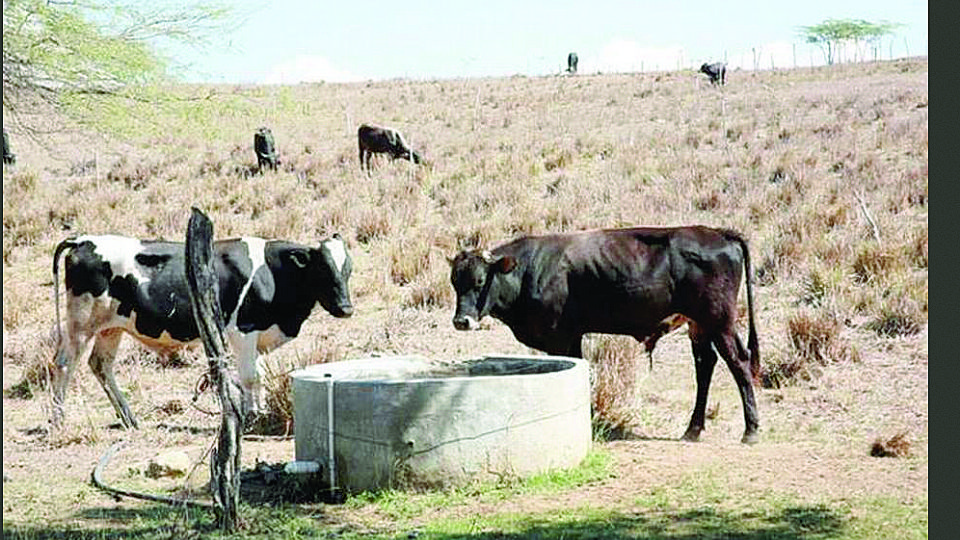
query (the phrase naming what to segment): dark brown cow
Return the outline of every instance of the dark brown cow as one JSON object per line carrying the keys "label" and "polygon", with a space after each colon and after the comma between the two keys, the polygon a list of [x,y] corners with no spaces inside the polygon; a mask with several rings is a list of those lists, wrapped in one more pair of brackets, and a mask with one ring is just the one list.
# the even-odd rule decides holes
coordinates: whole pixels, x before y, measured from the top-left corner
{"label": "dark brown cow", "polygon": [[[659,337],[687,321],[696,367],[697,391],[695,407],[683,439],[696,442],[704,428],[705,408],[711,378],[719,352],[735,378],[741,397],[745,422],[744,443],[757,442],[758,418],[751,379],[759,379],[760,359],[754,316],[750,258],[746,241],[735,231],[695,227],[610,229],[540,236],[525,236],[489,251],[463,250],[451,262],[451,280],[458,299],[453,324],[459,330],[475,329],[486,314],[506,323],[520,342],[549,354],[582,357],[581,340],[586,332],[631,335],[651,349]],[[736,331],[737,297],[744,269],[747,276],[746,284],[749,319],[748,347],[744,347]]]}
{"label": "dark brown cow", "polygon": [[408,159],[418,164],[422,161],[421,156],[407,145],[401,133],[395,129],[364,124],[359,127],[358,132],[359,157],[361,169],[370,170],[370,159],[373,153],[384,153],[390,155],[392,159]]}

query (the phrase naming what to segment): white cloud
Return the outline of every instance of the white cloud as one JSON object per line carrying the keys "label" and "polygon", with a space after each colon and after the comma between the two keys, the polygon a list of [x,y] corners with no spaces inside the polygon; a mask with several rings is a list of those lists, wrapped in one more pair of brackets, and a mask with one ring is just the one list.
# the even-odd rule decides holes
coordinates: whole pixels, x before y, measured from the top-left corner
{"label": "white cloud", "polygon": [[[602,72],[631,72],[665,70],[674,70],[685,65],[688,61],[682,47],[676,46],[650,48],[640,46],[637,42],[623,39],[617,39],[606,44],[601,51],[597,63],[596,70]],[[595,71],[591,67],[588,71]]]}
{"label": "white cloud", "polygon": [[353,82],[362,80],[362,78],[348,71],[339,68],[323,57],[311,55],[300,55],[275,65],[261,82],[265,84],[294,84],[302,82],[317,82],[321,81],[332,82]]}

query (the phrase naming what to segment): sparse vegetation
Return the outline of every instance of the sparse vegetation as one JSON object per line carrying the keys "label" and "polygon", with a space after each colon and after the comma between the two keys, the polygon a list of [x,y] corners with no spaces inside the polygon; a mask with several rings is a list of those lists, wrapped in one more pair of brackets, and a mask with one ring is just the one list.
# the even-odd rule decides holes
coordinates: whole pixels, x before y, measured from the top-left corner
{"label": "sparse vegetation", "polygon": [[[17,146],[18,166],[3,169],[4,390],[25,379],[36,382],[55,352],[47,336],[53,323],[51,248],[68,234],[118,233],[147,238],[182,239],[191,205],[210,215],[218,238],[255,234],[314,244],[334,231],[343,234],[354,261],[352,319],[335,320],[316,309],[296,340],[268,356],[270,402],[284,431],[290,418],[288,370],[302,364],[385,354],[419,354],[457,361],[490,352],[529,353],[502,324],[487,317],[477,332],[456,332],[450,323],[453,298],[446,259],[462,247],[489,247],[520,234],[635,225],[705,224],[742,230],[749,242],[758,286],[754,291],[766,389],[758,392],[762,444],[748,450],[722,446],[743,428],[736,388],[721,361],[714,375],[707,432],[699,445],[677,443],[696,393],[689,343],[680,333],[663,337],[647,378],[646,354],[632,338],[592,337],[586,348],[595,366],[594,408],[599,436],[640,426],[642,440],[596,444],[615,453],[614,478],[598,479],[600,489],[574,483],[543,496],[502,491],[503,509],[471,493],[443,508],[426,505],[398,522],[382,516],[379,502],[361,499],[342,507],[245,507],[248,536],[327,534],[394,537],[418,530],[425,539],[469,534],[563,536],[811,536],[873,539],[895,522],[905,537],[926,537],[926,343],[928,278],[927,61],[911,60],[741,74],[721,92],[704,92],[684,73],[386,82],[287,86],[177,86],[155,90],[175,99],[100,107],[92,121],[105,135],[52,137],[56,160],[28,141]],[[115,420],[110,406],[89,370],[78,367],[70,426],[53,440],[44,429],[46,399],[32,382],[32,400],[4,398],[5,484],[4,536],[29,539],[81,528],[76,537],[196,537],[208,520],[137,503],[117,504],[86,486],[89,467],[112,440],[127,435],[104,428]],[[134,438],[142,451],[182,445],[209,446],[211,420],[188,405],[198,375],[196,362],[183,369],[160,369],[125,338],[118,360],[117,379],[136,410],[157,412]],[[431,162],[428,168],[384,160],[370,177],[360,172],[356,152],[356,122],[387,120],[413,138]],[[865,443],[896,428],[886,423],[891,416],[909,422],[910,454],[881,471],[862,467]],[[275,134],[281,170],[253,176],[252,132],[266,123]],[[288,443],[263,451],[271,462],[293,458]],[[876,500],[877,486],[907,485],[903,493]],[[253,444],[244,450],[245,467],[260,455]],[[753,462],[748,480],[735,453]],[[810,483],[811,471],[826,484]]]}
{"label": "sparse vegetation", "polygon": [[636,415],[637,381],[640,371],[641,362],[646,356],[638,342],[632,338],[620,336],[608,336],[594,335],[585,340],[584,355],[591,364],[591,394],[592,418],[595,440],[606,440],[623,438],[634,423]]}

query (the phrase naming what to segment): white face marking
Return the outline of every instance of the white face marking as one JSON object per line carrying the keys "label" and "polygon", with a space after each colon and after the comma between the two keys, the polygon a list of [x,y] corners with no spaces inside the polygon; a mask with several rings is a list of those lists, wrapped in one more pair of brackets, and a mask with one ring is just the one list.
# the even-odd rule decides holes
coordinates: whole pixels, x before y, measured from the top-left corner
{"label": "white face marking", "polygon": [[253,282],[253,277],[260,268],[265,265],[265,246],[266,242],[264,239],[255,237],[242,237],[241,240],[247,247],[248,255],[252,264],[251,272],[239,296],[236,309],[231,316],[228,324],[235,325],[237,316]]}
{"label": "white face marking", "polygon": [[468,324],[467,330],[475,330],[479,329],[480,324],[479,321],[471,316],[466,316],[465,318]]}
{"label": "white face marking", "polygon": [[330,252],[338,271],[342,272],[346,261],[346,251],[344,243],[341,239],[333,238],[322,243]]}
{"label": "white face marking", "polygon": [[138,239],[114,235],[102,235],[98,236],[81,236],[77,238],[77,242],[92,241],[95,246],[95,253],[109,263],[113,276],[120,276],[133,275],[139,284],[149,281],[146,274],[140,271],[140,265],[136,264],[135,256],[143,251],[144,247],[142,242]]}

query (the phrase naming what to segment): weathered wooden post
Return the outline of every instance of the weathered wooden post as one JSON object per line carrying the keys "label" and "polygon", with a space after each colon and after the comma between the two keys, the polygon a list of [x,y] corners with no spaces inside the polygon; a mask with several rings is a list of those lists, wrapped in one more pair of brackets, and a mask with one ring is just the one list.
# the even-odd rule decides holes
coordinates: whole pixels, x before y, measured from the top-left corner
{"label": "weathered wooden post", "polygon": [[213,268],[213,225],[210,219],[197,208],[193,208],[187,229],[185,251],[186,263],[185,268],[191,304],[206,354],[209,360],[209,381],[216,387],[222,411],[218,445],[211,455],[211,489],[218,521],[222,530],[231,531],[236,529],[240,481],[239,477],[242,428],[246,419],[242,388],[226,369],[225,359],[227,354],[223,333],[223,319],[219,302],[218,281]]}

